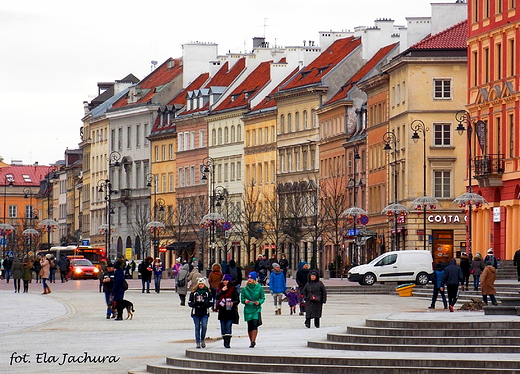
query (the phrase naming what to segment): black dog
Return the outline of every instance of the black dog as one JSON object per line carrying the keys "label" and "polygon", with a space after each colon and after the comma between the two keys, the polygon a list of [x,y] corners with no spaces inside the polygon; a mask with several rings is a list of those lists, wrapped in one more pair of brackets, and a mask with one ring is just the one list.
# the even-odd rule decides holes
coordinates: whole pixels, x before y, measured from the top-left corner
{"label": "black dog", "polygon": [[[135,311],[133,305],[133,303],[127,300],[122,300],[118,301],[122,304],[122,310],[126,309],[128,314],[126,319],[133,319],[133,314]],[[117,313],[116,302],[112,302],[110,305],[113,315],[113,317],[118,318]]]}

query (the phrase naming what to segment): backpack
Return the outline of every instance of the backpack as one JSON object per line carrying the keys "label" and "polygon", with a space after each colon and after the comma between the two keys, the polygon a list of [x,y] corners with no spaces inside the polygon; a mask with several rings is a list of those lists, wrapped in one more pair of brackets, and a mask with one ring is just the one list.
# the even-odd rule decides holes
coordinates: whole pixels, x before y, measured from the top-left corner
{"label": "backpack", "polygon": [[125,292],[126,291],[128,290],[129,286],[126,280],[126,279],[123,281],[122,288]]}
{"label": "backpack", "polygon": [[185,287],[186,285],[186,276],[182,279],[178,279],[177,282],[177,287]]}

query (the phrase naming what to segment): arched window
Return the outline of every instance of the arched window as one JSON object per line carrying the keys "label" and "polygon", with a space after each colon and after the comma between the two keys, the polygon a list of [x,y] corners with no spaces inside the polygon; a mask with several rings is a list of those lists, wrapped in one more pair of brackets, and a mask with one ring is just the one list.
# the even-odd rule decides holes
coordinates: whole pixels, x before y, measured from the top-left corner
{"label": "arched window", "polygon": [[295,131],[299,131],[300,129],[300,116],[299,112],[296,112],[295,115]]}
{"label": "arched window", "polygon": [[292,132],[292,115],[290,112],[287,116],[287,131],[288,133]]}
{"label": "arched window", "polygon": [[222,132],[222,128],[219,128],[218,131],[218,145],[224,144],[223,143]]}
{"label": "arched window", "polygon": [[240,142],[242,141],[241,134],[241,125],[237,125],[237,141]]}
{"label": "arched window", "polygon": [[233,124],[231,127],[231,141],[232,143],[236,142],[235,126]]}
{"label": "arched window", "polygon": [[308,114],[306,110],[304,110],[303,113],[303,129],[308,129]]}
{"label": "arched window", "polygon": [[216,134],[216,130],[214,129],[212,129],[212,144],[211,144],[212,146],[216,145],[217,138]]}
{"label": "arched window", "polygon": [[229,128],[226,126],[224,129],[224,143],[227,144],[229,143]]}
{"label": "arched window", "polygon": [[282,114],[280,117],[280,133],[285,133],[285,116]]}

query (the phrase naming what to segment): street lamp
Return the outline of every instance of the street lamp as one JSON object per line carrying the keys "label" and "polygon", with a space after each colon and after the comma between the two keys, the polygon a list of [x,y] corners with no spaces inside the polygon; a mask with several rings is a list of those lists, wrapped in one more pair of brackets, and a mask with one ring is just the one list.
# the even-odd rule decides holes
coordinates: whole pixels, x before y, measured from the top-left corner
{"label": "street lamp", "polygon": [[[465,193],[457,197],[454,202],[467,213],[467,239],[468,243],[467,248],[467,254],[472,253],[472,215],[473,205],[477,209],[487,202],[485,198],[478,194],[472,192],[472,137],[473,129],[469,113],[464,110],[461,110],[456,113],[455,117],[458,123],[456,130],[460,136],[467,130],[467,142],[468,150],[467,154],[468,156],[466,164],[468,169],[468,192]],[[476,126],[482,125],[483,121],[477,121]],[[465,128],[463,122],[466,122],[467,128]]]}
{"label": "street lamp", "polygon": [[39,235],[38,231],[33,228],[33,220],[34,218],[38,219],[37,212],[35,216],[35,210],[32,204],[32,199],[33,195],[32,191],[29,187],[23,188],[24,199],[30,198],[29,205],[29,210],[25,212],[28,214],[29,222],[29,228],[25,229],[22,233],[23,236],[29,239],[29,251],[32,252],[33,248],[32,249],[33,238]]}
{"label": "street lamp", "polygon": [[382,210],[382,214],[392,217],[393,215],[394,225],[394,246],[393,250],[399,250],[398,223],[398,217],[406,215],[409,211],[404,205],[398,203],[398,182],[397,159],[398,144],[399,140],[394,133],[389,131],[384,134],[382,139],[384,144],[383,150],[387,152],[392,151],[394,160],[393,162],[394,166],[393,169],[394,199],[393,203],[388,205]]}
{"label": "street lamp", "polygon": [[423,249],[426,250],[427,244],[426,224],[427,220],[426,214],[427,212],[427,208],[434,209],[439,205],[440,205],[437,199],[426,195],[426,133],[429,129],[425,125],[423,121],[419,120],[414,120],[411,124],[411,128],[414,132],[411,138],[416,144],[420,138],[419,132],[422,132],[423,146],[423,196],[416,198],[411,204],[412,208],[422,212],[423,216]]}
{"label": "street lamp", "polygon": [[111,250],[111,237],[112,229],[111,216],[115,214],[113,205],[111,201],[112,194],[117,195],[118,191],[112,189],[112,184],[110,179],[104,179],[98,181],[97,186],[97,191],[100,193],[104,193],[105,207],[105,213],[106,225],[102,224],[98,229],[101,234],[105,236],[105,250],[108,257],[110,260]]}
{"label": "street lamp", "polygon": [[6,208],[7,200],[6,202],[7,192],[7,187],[14,187],[13,179],[12,175],[8,174],[4,174],[4,197],[3,222],[0,226],[0,232],[2,236],[2,258],[5,258],[6,246],[6,236],[10,234],[14,231],[14,227],[7,223],[7,212]]}
{"label": "street lamp", "polygon": [[[345,212],[344,213],[349,221],[349,222],[353,224],[353,237],[354,237],[352,249],[352,255],[348,257],[351,259],[356,257],[356,263],[360,263],[360,257],[357,248],[357,244],[358,234],[356,226],[358,219],[363,215],[368,214],[362,209],[357,207],[357,188],[359,184],[357,181],[357,160],[360,160],[361,158],[359,154],[359,146],[354,144],[353,149],[353,158],[352,162],[353,166],[353,178],[350,178],[349,181],[349,187],[353,188],[353,192],[352,207]],[[353,185],[350,185],[351,181]]]}
{"label": "street lamp", "polygon": [[209,239],[210,243],[209,248],[209,267],[214,262],[216,246],[215,238],[216,234],[216,228],[219,223],[224,221],[224,217],[215,212],[216,199],[215,192],[215,168],[214,159],[208,156],[202,160],[202,173],[201,180],[207,181],[210,177],[210,190],[209,213],[202,218],[201,226],[209,230]]}

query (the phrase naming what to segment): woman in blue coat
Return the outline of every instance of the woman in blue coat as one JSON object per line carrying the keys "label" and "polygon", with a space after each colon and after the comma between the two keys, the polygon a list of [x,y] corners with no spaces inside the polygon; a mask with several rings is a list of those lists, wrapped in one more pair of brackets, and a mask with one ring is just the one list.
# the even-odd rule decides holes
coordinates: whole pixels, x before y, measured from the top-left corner
{"label": "woman in blue coat", "polygon": [[124,275],[124,270],[123,272],[121,260],[115,263],[114,285],[112,291],[113,299],[115,303],[117,311],[117,318],[114,320],[122,320],[123,310],[122,300],[124,299],[124,295],[125,291],[124,285],[126,282]]}

